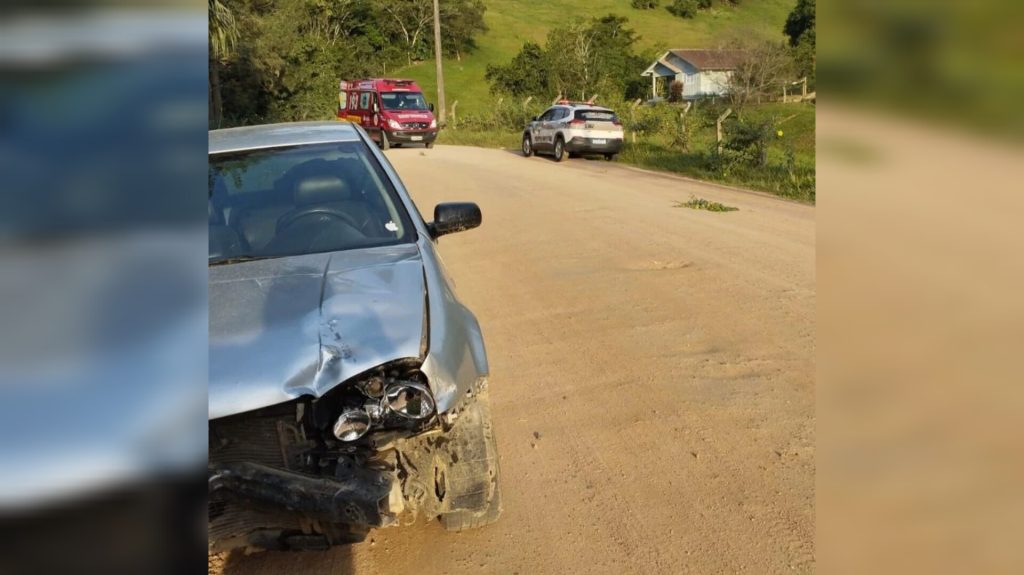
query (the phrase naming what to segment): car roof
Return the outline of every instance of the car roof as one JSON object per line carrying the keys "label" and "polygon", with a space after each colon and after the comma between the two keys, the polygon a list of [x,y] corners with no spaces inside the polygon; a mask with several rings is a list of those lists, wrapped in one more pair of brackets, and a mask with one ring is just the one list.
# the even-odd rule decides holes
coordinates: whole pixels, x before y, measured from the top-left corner
{"label": "car roof", "polygon": [[318,122],[303,122],[272,124],[213,130],[209,131],[209,154],[288,146],[340,142],[360,141],[360,137],[354,124],[344,121],[322,121]]}
{"label": "car roof", "polygon": [[551,107],[556,108],[562,107],[576,110],[592,110],[597,111],[614,112],[609,108],[591,104],[579,103],[562,103],[558,104],[555,104]]}

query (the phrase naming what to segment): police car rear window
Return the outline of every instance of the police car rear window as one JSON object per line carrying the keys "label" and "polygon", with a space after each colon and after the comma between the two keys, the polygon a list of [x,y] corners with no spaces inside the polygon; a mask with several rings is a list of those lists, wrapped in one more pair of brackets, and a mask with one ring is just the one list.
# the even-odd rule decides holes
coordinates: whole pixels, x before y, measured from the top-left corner
{"label": "police car rear window", "polygon": [[594,122],[613,122],[618,120],[614,112],[610,111],[590,110],[575,110],[575,119],[580,120]]}

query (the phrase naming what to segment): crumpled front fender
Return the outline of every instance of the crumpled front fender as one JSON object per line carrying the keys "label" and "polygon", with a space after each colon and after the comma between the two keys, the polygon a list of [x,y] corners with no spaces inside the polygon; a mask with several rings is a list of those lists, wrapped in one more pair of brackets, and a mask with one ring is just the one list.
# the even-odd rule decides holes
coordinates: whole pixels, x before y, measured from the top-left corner
{"label": "crumpled front fender", "polygon": [[430,240],[420,237],[420,250],[424,263],[424,273],[428,296],[429,323],[428,350],[421,369],[427,377],[435,397],[438,413],[445,413],[457,406],[460,398],[473,389],[477,382],[490,373],[481,329],[478,321],[472,312],[458,301],[451,281]]}

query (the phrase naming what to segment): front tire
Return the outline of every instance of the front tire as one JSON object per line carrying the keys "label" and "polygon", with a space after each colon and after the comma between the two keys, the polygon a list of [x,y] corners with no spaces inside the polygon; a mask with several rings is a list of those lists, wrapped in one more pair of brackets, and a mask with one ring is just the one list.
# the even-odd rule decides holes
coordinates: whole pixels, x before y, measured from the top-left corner
{"label": "front tire", "polygon": [[611,161],[615,159],[616,158],[616,154],[605,154],[604,157],[606,161]]}
{"label": "front tire", "polygon": [[425,148],[428,149],[432,149],[434,146],[434,142],[426,142],[425,144]]}
{"label": "front tire", "polygon": [[528,134],[524,134],[522,141],[521,149],[524,157],[531,157],[534,153],[531,136]]}
{"label": "front tire", "polygon": [[390,149],[390,143],[385,132],[382,129],[381,134],[381,149],[386,150]]}
{"label": "front tire", "polygon": [[564,141],[562,137],[558,136],[555,143],[554,150],[554,158],[556,162],[561,162],[565,159],[566,155],[564,147]]}

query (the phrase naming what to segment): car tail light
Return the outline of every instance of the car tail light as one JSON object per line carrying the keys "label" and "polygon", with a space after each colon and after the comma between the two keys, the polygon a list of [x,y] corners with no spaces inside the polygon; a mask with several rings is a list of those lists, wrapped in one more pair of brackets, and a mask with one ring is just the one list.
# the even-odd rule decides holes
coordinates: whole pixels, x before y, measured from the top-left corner
{"label": "car tail light", "polygon": [[581,120],[573,120],[569,122],[569,125],[575,127],[582,127],[585,125],[585,121]]}

